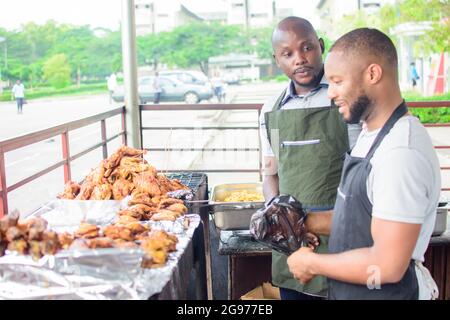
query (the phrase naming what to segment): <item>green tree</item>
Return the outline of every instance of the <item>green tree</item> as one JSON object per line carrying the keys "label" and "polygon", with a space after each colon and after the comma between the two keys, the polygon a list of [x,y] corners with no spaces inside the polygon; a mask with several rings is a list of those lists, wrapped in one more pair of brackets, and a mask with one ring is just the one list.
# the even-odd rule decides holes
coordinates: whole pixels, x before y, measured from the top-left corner
{"label": "green tree", "polygon": [[368,14],[361,10],[355,14],[343,17],[336,25],[338,34],[343,34],[353,29],[361,27],[368,27],[377,28],[390,35],[395,43],[397,39],[391,33],[392,28],[397,25],[410,22],[431,22],[431,29],[426,31],[420,36],[416,42],[415,49],[425,52],[448,52],[450,43],[449,39],[450,29],[450,0],[402,0],[392,4],[386,4],[380,10],[379,14]]}
{"label": "green tree", "polygon": [[65,87],[70,84],[71,69],[65,54],[56,54],[48,59],[44,64],[43,69],[43,77],[55,88],[61,88]]}
{"label": "green tree", "polygon": [[198,65],[203,72],[207,73],[208,69],[208,60],[210,57],[228,53],[235,47],[240,34],[240,28],[237,26],[225,26],[218,24],[207,24],[196,23],[177,27],[172,31],[158,34],[156,39],[148,39],[147,44],[150,44],[149,52],[154,54],[153,58],[159,59],[161,62],[182,67],[186,67]]}

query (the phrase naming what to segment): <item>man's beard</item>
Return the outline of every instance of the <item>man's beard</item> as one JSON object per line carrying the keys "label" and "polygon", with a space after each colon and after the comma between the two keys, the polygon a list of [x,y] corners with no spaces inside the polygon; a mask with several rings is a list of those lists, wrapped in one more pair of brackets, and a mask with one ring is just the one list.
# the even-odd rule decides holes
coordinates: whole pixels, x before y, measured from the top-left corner
{"label": "man's beard", "polygon": [[300,83],[295,80],[295,78],[291,80],[293,80],[297,86],[307,88],[316,88],[319,84],[324,74],[324,69],[322,69],[319,73],[314,76],[308,83]]}
{"label": "man's beard", "polygon": [[373,103],[373,102],[367,95],[363,94],[357,98],[357,99],[351,106],[349,112],[350,110],[350,117],[344,121],[350,124],[358,124],[361,120],[365,120],[366,117],[367,119],[368,114],[368,110],[372,107]]}

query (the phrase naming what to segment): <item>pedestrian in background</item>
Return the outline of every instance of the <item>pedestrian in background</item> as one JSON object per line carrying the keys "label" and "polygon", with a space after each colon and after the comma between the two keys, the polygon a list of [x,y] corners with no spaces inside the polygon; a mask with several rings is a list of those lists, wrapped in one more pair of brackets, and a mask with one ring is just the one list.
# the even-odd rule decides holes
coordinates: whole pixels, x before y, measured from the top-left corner
{"label": "pedestrian in background", "polygon": [[24,86],[21,82],[21,80],[17,80],[12,89],[12,94],[16,101],[17,105],[17,112],[18,114],[22,114],[23,112],[23,107],[25,96],[25,90]]}
{"label": "pedestrian in background", "polygon": [[108,77],[107,83],[109,94],[109,102],[111,105],[112,101],[112,97],[115,90],[117,86],[117,78],[115,74],[116,73],[112,73],[109,78]]}
{"label": "pedestrian in background", "polygon": [[417,80],[421,79],[420,78],[417,71],[415,64],[415,62],[411,62],[410,65],[410,78],[412,85],[412,89],[415,90],[417,84]]}
{"label": "pedestrian in background", "polygon": [[160,80],[159,76],[159,72],[156,72],[155,75],[153,83],[153,87],[155,95],[154,96],[154,104],[159,104],[161,93],[162,92]]}

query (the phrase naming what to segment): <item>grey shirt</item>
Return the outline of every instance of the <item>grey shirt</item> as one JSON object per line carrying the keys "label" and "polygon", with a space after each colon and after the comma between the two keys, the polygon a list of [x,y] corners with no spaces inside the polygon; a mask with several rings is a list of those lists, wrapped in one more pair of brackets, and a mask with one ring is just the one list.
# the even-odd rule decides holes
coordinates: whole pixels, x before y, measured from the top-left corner
{"label": "grey shirt", "polygon": [[[285,94],[281,102],[281,109],[285,110],[318,107],[329,107],[331,103],[327,95],[328,83],[324,75],[321,80],[318,86],[306,94],[304,95],[297,95],[295,91],[293,82],[290,81]],[[259,121],[260,123],[260,133],[262,152],[263,157],[274,157],[274,154],[269,142],[267,135],[265,120],[265,113],[272,111],[274,104],[280,95],[276,95],[265,103],[262,108]],[[354,146],[361,130],[361,124],[347,124],[348,130],[350,149]]]}

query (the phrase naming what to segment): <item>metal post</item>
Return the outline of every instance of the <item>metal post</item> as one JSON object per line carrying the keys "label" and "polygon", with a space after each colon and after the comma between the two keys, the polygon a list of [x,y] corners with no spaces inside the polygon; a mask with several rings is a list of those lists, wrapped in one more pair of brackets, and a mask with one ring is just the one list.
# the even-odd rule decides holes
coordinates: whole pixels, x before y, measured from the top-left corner
{"label": "metal post", "polygon": [[63,133],[62,132],[61,138],[62,136],[62,146],[63,160],[65,161],[64,166],[64,183],[66,183],[71,180],[71,174],[70,157],[69,144],[68,133],[67,131]]}
{"label": "metal post", "polygon": [[106,126],[106,122],[105,120],[101,120],[101,135],[102,143],[103,159],[107,159],[108,155],[107,148],[107,144],[106,140],[107,140]]}
{"label": "metal post", "polygon": [[8,195],[6,181],[5,163],[4,158],[4,154],[3,150],[0,149],[0,184],[1,192],[0,213],[0,217],[4,216],[3,215],[8,213],[8,203],[7,198],[8,200]]}
{"label": "metal post", "polygon": [[126,126],[129,139],[127,139],[130,146],[134,148],[140,148],[142,147],[140,139],[140,121],[138,97],[137,70],[137,65],[135,25],[135,0],[122,0],[122,22],[121,26],[122,30],[122,50],[123,60],[124,82],[125,96],[126,118]]}
{"label": "metal post", "polygon": [[122,130],[124,133],[122,135],[122,144],[127,145],[127,140],[126,123],[126,110],[122,110],[124,111],[121,114],[121,118]]}

